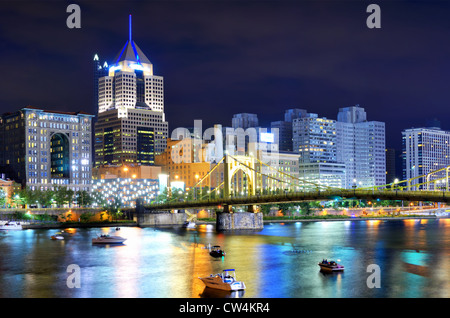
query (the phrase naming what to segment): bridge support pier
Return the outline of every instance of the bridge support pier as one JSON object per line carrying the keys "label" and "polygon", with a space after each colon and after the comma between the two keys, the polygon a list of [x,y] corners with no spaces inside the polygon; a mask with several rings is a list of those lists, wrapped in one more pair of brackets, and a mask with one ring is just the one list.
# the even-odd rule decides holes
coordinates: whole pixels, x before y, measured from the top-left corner
{"label": "bridge support pier", "polygon": [[216,230],[219,231],[242,230],[263,230],[263,214],[260,212],[255,213],[253,212],[235,212],[216,212]]}

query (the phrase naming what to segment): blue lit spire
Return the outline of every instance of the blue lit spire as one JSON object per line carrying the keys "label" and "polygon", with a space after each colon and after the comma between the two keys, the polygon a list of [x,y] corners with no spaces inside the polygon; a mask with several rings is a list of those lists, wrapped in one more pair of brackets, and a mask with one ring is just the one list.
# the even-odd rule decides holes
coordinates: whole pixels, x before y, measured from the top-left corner
{"label": "blue lit spire", "polygon": [[129,15],[129,39],[114,60],[115,65],[116,64],[122,61],[130,61],[135,62],[139,64],[143,63],[152,64],[150,61],[132,39],[132,17],[133,16]]}

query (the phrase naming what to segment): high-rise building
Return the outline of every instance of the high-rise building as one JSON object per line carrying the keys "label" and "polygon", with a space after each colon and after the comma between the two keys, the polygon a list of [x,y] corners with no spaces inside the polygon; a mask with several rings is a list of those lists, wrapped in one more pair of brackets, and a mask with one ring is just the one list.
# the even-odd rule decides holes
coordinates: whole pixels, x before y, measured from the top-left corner
{"label": "high-rise building", "polygon": [[163,77],[153,74],[153,65],[147,57],[132,39],[131,34],[131,17],[130,15],[129,39],[109,66],[107,75],[99,78],[98,83],[98,118],[95,130],[95,166],[138,163],[151,166],[154,162],[154,155],[161,153],[166,149],[166,145],[168,133],[168,124],[165,119],[163,88]]}
{"label": "high-rise building", "polygon": [[325,118],[319,118],[317,114],[309,113],[304,117],[294,119],[292,124],[293,130],[293,145],[294,151],[300,155],[299,160],[299,177],[313,183],[334,187],[342,188],[345,183],[345,178],[346,174],[345,165],[337,161],[336,128],[336,121]]}
{"label": "high-rise building", "polygon": [[319,118],[317,114],[308,113],[306,117],[294,119],[293,122],[293,144],[294,152],[300,154],[299,163],[329,162],[336,162],[336,121],[325,118]]}
{"label": "high-rise building", "polygon": [[75,191],[82,190],[89,190],[92,178],[91,133],[91,121],[94,116],[83,112],[71,112],[49,111],[29,106],[16,112],[3,114],[0,120],[0,171],[7,177],[33,189],[51,189],[57,186],[66,186]]}
{"label": "high-rise building", "polygon": [[393,183],[396,179],[400,178],[397,176],[396,165],[396,153],[395,149],[391,148],[386,148],[386,182],[389,183]]}
{"label": "high-rise building", "polygon": [[346,188],[359,187],[367,187],[386,184],[386,165],[385,142],[385,123],[376,121],[367,121],[367,116],[364,109],[358,105],[350,107],[340,108],[336,124],[337,144],[337,161],[345,164],[346,170]]}
{"label": "high-rise building", "polygon": [[275,138],[279,143],[279,151],[293,151],[293,146],[292,123],[294,119],[305,117],[307,115],[307,111],[302,109],[289,109],[285,111],[284,117],[284,121],[279,121],[271,122],[271,129],[278,134]]}
{"label": "high-rise building", "polygon": [[240,113],[238,114],[234,114],[232,120],[232,128],[236,129],[237,128],[241,128],[245,130],[248,128],[252,127],[254,128],[259,127],[259,123],[258,118],[256,114],[244,113]]}
{"label": "high-rise building", "polygon": [[94,76],[93,85],[93,113],[96,113],[98,110],[99,84],[99,79],[103,77],[108,75],[108,65],[106,61],[102,64],[100,61],[98,54],[95,54],[93,60],[93,78]]}
{"label": "high-rise building", "polygon": [[[403,161],[403,179],[408,179],[426,175],[433,171],[443,168],[450,165],[450,131],[445,131],[438,128],[412,128],[402,131]],[[442,172],[431,175],[430,181],[446,177],[446,172],[444,169]],[[428,181],[420,178],[419,178],[412,181],[411,186]],[[432,184],[427,188],[432,191],[438,184]],[[419,189],[424,188],[421,185]]]}

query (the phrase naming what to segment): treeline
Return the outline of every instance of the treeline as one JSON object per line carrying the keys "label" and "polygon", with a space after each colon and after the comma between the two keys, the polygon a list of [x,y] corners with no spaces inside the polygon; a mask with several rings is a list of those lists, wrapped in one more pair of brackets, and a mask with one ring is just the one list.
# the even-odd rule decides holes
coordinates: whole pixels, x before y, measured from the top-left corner
{"label": "treeline", "polygon": [[96,198],[99,194],[89,192],[84,190],[76,191],[63,186],[55,187],[55,190],[39,190],[41,189],[32,190],[28,187],[15,191],[11,198],[11,207],[26,207],[28,208],[33,207],[44,208],[69,206],[70,207],[91,207],[94,202],[96,202]]}

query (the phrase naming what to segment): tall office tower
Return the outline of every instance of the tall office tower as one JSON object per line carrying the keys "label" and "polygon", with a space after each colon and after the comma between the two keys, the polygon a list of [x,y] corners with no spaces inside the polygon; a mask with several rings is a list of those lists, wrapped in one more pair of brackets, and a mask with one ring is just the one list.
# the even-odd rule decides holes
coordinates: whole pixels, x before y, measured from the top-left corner
{"label": "tall office tower", "polygon": [[248,128],[253,127],[255,128],[260,126],[259,125],[258,118],[256,114],[244,113],[240,113],[238,114],[234,114],[232,120],[232,128],[236,129],[237,128],[241,128],[245,130]]}
{"label": "tall office tower", "polygon": [[[446,131],[436,128],[413,128],[402,131],[403,161],[403,179],[408,179],[420,176],[445,167],[450,165],[450,131]],[[447,177],[445,169],[440,173],[436,173],[431,176],[431,180]],[[427,181],[419,178],[411,181],[413,185]],[[440,186],[437,182],[431,185],[428,189],[432,190]],[[418,188],[423,189],[422,186]]]}
{"label": "tall office tower", "polygon": [[385,142],[385,123],[376,121],[367,121],[367,116],[364,109],[358,105],[339,109],[336,125],[337,143],[337,158],[338,162],[345,163],[346,171],[346,188],[359,187],[368,187],[378,185],[382,185],[386,183],[386,165]]}
{"label": "tall office tower", "polygon": [[336,121],[325,118],[319,118],[317,114],[309,113],[306,117],[302,118],[293,119],[293,140],[294,152],[299,153],[300,157],[299,159],[300,163],[323,162],[336,162]]}
{"label": "tall office tower", "polygon": [[132,39],[131,32],[131,15],[129,25],[129,39],[108,69],[108,75],[99,78],[98,91],[98,119],[95,130],[95,166],[110,164],[118,164],[137,163],[149,165],[154,164],[154,155],[165,151],[168,133],[168,124],[165,119],[163,96],[163,76],[153,75],[153,65]]}
{"label": "tall office tower", "polygon": [[93,60],[93,88],[94,86],[93,93],[93,113],[97,112],[98,108],[99,86],[98,86],[100,78],[108,75],[108,65],[106,61],[103,64],[100,62],[98,54],[95,54]]}
{"label": "tall office tower", "polygon": [[278,140],[279,144],[279,151],[293,151],[293,144],[292,137],[293,139],[292,130],[292,123],[294,119],[305,117],[307,115],[307,111],[302,109],[289,109],[285,111],[284,117],[284,121],[279,121],[271,122],[271,130],[276,131],[279,135],[275,136],[275,140]]}
{"label": "tall office tower", "polygon": [[299,160],[299,177],[317,183],[328,186],[342,188],[345,182],[345,165],[337,161],[336,130],[336,121],[325,118],[319,118],[317,114],[309,113],[305,117],[294,119],[292,124],[293,130],[293,150],[300,155]]}
{"label": "tall office tower", "polygon": [[400,178],[397,176],[396,165],[396,153],[395,149],[390,148],[386,148],[386,182],[389,183],[393,183],[396,179]]}
{"label": "tall office tower", "polygon": [[0,119],[0,171],[10,178],[23,185],[30,186],[32,190],[37,189],[51,189],[57,186],[66,186],[75,191],[82,190],[89,190],[92,176],[91,163],[91,121],[94,116],[81,112],[74,113],[70,112],[48,111],[29,106],[16,112],[3,114]]}

